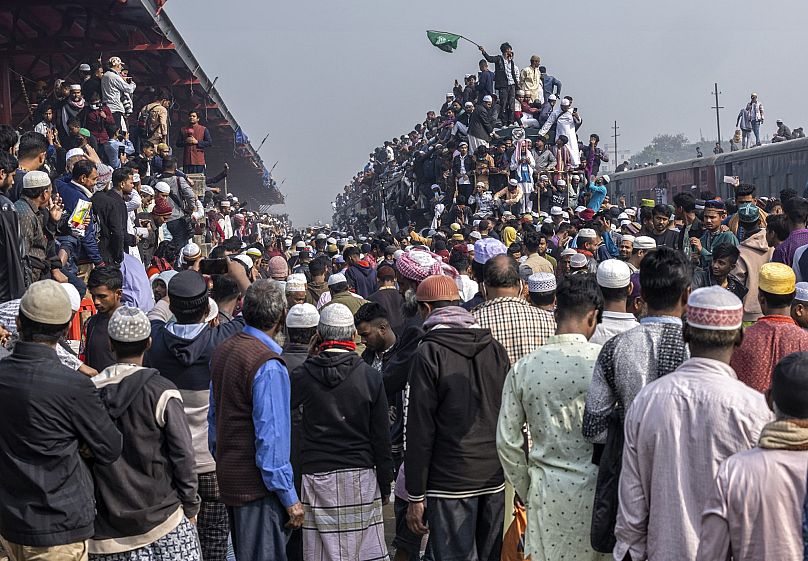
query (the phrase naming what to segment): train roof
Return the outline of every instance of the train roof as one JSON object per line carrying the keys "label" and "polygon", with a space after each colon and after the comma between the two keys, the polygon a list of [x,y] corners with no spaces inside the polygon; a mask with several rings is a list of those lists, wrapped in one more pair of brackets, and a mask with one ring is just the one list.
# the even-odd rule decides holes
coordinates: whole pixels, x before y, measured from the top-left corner
{"label": "train roof", "polygon": [[612,176],[612,180],[629,179],[688,169],[727,164],[747,160],[753,157],[768,157],[795,152],[808,151],[808,137],[783,142],[766,144],[762,146],[714,155],[694,158],[671,163],[640,168],[616,173]]}

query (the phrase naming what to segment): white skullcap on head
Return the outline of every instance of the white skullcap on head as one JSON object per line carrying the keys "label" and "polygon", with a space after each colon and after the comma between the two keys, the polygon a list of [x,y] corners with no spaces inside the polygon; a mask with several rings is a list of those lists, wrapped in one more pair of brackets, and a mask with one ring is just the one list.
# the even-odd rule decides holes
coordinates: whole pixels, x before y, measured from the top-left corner
{"label": "white skullcap on head", "polygon": [[576,252],[575,255],[572,255],[570,261],[570,266],[573,268],[581,268],[586,267],[588,263],[588,259],[585,255]]}
{"label": "white skullcap on head", "polygon": [[554,216],[558,216],[562,215],[563,211],[561,207],[557,206],[553,206],[550,210],[550,215]]}
{"label": "white skullcap on head", "polygon": [[634,249],[642,249],[647,250],[656,248],[656,242],[653,237],[647,236],[639,236],[634,239]]}
{"label": "white skullcap on head", "polygon": [[71,309],[74,312],[78,311],[81,305],[81,297],[77,289],[72,284],[68,283],[60,283],[60,285],[67,293],[70,300]]}
{"label": "white skullcap on head", "polygon": [[302,292],[306,291],[307,281],[305,274],[299,273],[295,273],[297,274],[292,274],[287,277],[285,290],[287,293],[292,292]]}
{"label": "white skullcap on head", "polygon": [[232,257],[234,260],[238,260],[244,264],[250,269],[252,268],[254,264],[252,258],[244,254],[240,254]]}
{"label": "white skullcap on head", "polygon": [[141,341],[148,339],[151,335],[151,327],[149,319],[144,312],[136,308],[121,306],[111,316],[108,323],[108,334],[109,338],[115,341],[127,343]]}
{"label": "white skullcap on head", "polygon": [[608,259],[601,262],[597,270],[596,277],[598,285],[605,288],[622,288],[627,287],[630,283],[631,271],[626,263],[617,259]]}
{"label": "white skullcap on head", "polygon": [[319,324],[332,327],[354,327],[354,317],[349,308],[343,304],[337,303],[326,305],[321,311]]}
{"label": "white skullcap on head", "polygon": [[85,157],[86,155],[84,151],[80,148],[75,148],[68,150],[65,157],[66,161],[71,160],[69,159],[73,157],[80,156]]}
{"label": "white skullcap on head", "polygon": [[155,193],[152,187],[148,185],[144,184],[145,185],[141,185],[140,190],[141,194],[145,194],[147,195],[154,196]]}
{"label": "white skullcap on head", "polygon": [[206,315],[205,321],[206,323],[211,321],[217,317],[218,317],[219,311],[218,305],[213,299],[209,297],[208,302],[209,307],[207,317]]}
{"label": "white skullcap on head", "polygon": [[796,285],[796,295],[795,299],[804,302],[808,302],[808,282],[797,282]]}
{"label": "white skullcap on head", "polygon": [[635,239],[635,237],[627,234],[622,236],[622,241],[628,241],[634,243]]}
{"label": "white skullcap on head", "polygon": [[597,235],[594,229],[588,228],[584,228],[579,231],[578,236],[583,238],[592,239],[596,237]]}
{"label": "white skullcap on head", "polygon": [[165,182],[160,181],[155,184],[154,187],[155,190],[161,193],[166,194],[170,192],[170,186]]}
{"label": "white skullcap on head", "polygon": [[725,331],[735,330],[741,327],[743,319],[743,305],[740,299],[731,292],[718,286],[695,289],[688,298],[687,311],[687,324],[698,329]]}
{"label": "white skullcap on head", "polygon": [[545,272],[533,273],[528,278],[528,284],[529,292],[534,293],[545,293],[555,291],[557,287],[556,278],[554,274]]}
{"label": "white skullcap on head", "polygon": [[341,273],[336,273],[329,276],[327,283],[328,287],[338,284],[343,283],[347,283],[347,279],[345,275]]}
{"label": "white skullcap on head", "polygon": [[286,324],[288,328],[309,328],[316,327],[319,323],[320,315],[316,307],[308,303],[298,304],[291,307],[287,313]]}
{"label": "white skullcap on head", "polygon": [[563,257],[577,254],[576,250],[572,248],[567,248],[563,250],[562,251],[560,255]]}

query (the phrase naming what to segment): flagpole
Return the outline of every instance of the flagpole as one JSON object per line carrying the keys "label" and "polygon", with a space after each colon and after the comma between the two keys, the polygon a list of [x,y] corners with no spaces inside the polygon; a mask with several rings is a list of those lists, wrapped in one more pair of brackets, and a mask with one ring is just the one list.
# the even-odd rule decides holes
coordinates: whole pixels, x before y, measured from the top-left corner
{"label": "flagpole", "polygon": [[459,37],[466,40],[474,45],[479,48],[481,47],[480,45],[464,36],[460,35]]}

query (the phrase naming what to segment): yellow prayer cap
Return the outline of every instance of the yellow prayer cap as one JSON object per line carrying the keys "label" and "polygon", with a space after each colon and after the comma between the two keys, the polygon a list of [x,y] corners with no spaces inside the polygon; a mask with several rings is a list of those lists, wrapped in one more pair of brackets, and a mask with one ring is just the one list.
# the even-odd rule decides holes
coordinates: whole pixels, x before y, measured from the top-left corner
{"label": "yellow prayer cap", "polygon": [[454,234],[452,237],[453,240],[462,241],[465,239],[463,235],[458,233],[459,234]]}
{"label": "yellow prayer cap", "polygon": [[642,205],[640,206],[653,208],[656,204],[654,200],[652,199],[642,199],[641,204]]}
{"label": "yellow prayer cap", "polygon": [[792,268],[784,264],[780,263],[771,262],[763,265],[760,270],[759,275],[759,289],[770,294],[785,295],[794,293],[796,289],[796,277]]}
{"label": "yellow prayer cap", "polygon": [[452,223],[450,226],[451,230],[456,231],[454,232],[461,230],[461,227],[459,223]]}

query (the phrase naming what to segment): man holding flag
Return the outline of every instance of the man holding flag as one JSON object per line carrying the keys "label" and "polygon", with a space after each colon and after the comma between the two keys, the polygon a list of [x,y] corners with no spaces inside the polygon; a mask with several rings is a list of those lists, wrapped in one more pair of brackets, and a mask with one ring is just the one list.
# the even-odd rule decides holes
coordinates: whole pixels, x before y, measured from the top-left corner
{"label": "man holding flag", "polygon": [[502,113],[502,122],[506,127],[515,121],[514,112],[516,87],[519,82],[519,68],[515,65],[513,49],[509,43],[505,42],[500,47],[501,55],[495,56],[488,55],[483,46],[478,47],[487,61],[495,64],[495,85]]}

